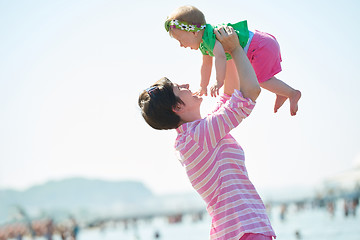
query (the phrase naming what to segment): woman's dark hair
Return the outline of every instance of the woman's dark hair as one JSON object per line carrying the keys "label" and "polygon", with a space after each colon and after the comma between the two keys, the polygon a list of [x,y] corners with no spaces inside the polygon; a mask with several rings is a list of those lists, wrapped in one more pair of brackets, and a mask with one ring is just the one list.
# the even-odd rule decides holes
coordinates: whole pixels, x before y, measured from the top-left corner
{"label": "woman's dark hair", "polygon": [[180,122],[180,117],[174,113],[173,108],[178,104],[184,104],[182,100],[174,94],[173,89],[173,84],[170,80],[165,77],[163,77],[154,84],[148,89],[143,91],[139,96],[138,103],[143,117],[148,124],[155,129],[163,130],[164,129],[173,129],[178,127]]}

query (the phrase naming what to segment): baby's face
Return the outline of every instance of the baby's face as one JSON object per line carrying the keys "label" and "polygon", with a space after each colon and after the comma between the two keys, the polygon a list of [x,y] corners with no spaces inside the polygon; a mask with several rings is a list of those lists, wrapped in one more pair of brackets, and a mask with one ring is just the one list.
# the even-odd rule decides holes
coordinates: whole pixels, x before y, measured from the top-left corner
{"label": "baby's face", "polygon": [[202,40],[202,38],[199,33],[200,32],[188,32],[183,30],[177,29],[172,29],[171,32],[171,34],[175,39],[179,41],[180,45],[180,46],[185,48],[189,47],[194,50],[198,50],[199,47]]}

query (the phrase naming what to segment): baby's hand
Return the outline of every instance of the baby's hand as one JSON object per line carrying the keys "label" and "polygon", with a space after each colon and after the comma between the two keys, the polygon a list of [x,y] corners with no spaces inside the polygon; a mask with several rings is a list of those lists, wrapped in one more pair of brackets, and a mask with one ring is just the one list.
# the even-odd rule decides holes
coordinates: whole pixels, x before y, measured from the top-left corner
{"label": "baby's hand", "polygon": [[207,96],[207,87],[200,87],[200,88],[196,93],[195,91],[195,95],[202,96],[203,95]]}
{"label": "baby's hand", "polygon": [[210,92],[212,97],[215,97],[219,95],[219,90],[223,85],[224,84],[220,82],[216,82],[212,87],[211,85]]}

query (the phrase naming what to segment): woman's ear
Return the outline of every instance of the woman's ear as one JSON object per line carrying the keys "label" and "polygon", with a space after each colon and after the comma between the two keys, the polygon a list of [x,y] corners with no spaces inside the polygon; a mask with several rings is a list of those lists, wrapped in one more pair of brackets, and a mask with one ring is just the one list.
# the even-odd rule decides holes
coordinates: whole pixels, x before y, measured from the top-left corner
{"label": "woman's ear", "polygon": [[172,107],[173,112],[177,114],[181,113],[183,110],[183,104],[179,103],[176,104],[176,105]]}

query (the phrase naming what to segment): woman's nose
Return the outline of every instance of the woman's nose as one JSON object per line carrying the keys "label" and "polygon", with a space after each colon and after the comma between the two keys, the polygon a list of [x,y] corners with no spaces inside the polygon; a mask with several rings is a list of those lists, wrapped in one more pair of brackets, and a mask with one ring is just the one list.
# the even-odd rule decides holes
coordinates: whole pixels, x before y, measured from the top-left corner
{"label": "woman's nose", "polygon": [[182,88],[190,89],[189,88],[189,84],[183,84],[179,86]]}

